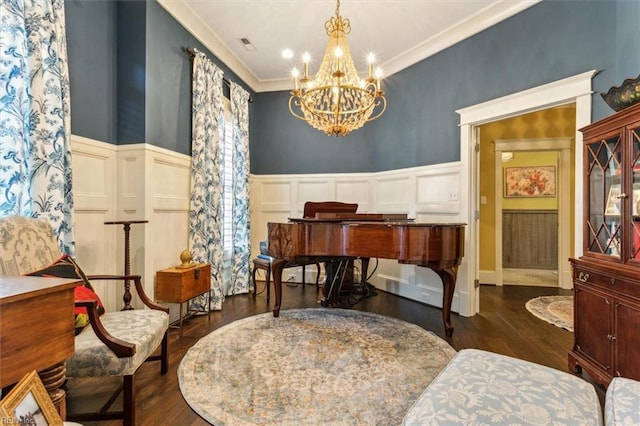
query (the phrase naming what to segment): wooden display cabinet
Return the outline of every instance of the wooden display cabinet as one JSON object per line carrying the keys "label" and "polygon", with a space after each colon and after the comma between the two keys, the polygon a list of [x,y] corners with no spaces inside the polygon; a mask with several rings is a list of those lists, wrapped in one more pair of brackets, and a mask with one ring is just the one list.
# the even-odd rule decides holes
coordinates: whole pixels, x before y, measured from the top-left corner
{"label": "wooden display cabinet", "polygon": [[187,312],[183,316],[183,304],[200,295],[207,294],[207,298],[209,306],[208,312],[210,316],[211,305],[210,288],[210,264],[197,264],[192,267],[186,268],[173,267],[161,270],[156,272],[156,282],[155,297],[158,302],[175,303],[180,304],[179,321],[180,336],[182,336],[183,328],[183,320],[197,312],[190,310],[187,306]]}
{"label": "wooden display cabinet", "polygon": [[583,256],[578,259],[570,259],[573,267],[574,296],[574,345],[568,356],[569,369],[579,373],[584,370],[597,381],[606,386],[616,375],[640,380],[640,333],[636,333],[640,325],[640,103],[582,128],[584,143]]}

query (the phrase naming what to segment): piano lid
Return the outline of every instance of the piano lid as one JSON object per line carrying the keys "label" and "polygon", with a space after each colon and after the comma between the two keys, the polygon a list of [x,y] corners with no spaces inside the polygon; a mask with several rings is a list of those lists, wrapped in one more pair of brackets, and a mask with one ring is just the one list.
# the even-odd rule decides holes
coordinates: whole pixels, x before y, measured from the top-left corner
{"label": "piano lid", "polygon": [[289,218],[289,221],[294,222],[332,222],[355,221],[366,221],[375,222],[392,221],[396,222],[401,221],[406,221],[411,222],[415,219],[409,219],[408,214],[404,213],[391,214],[385,213],[355,213],[333,212],[317,212],[313,218]]}

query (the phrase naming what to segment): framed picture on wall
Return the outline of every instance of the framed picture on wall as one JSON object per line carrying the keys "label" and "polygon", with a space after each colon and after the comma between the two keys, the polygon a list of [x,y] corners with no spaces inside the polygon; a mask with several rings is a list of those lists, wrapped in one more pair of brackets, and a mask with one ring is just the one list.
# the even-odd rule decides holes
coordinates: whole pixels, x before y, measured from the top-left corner
{"label": "framed picture on wall", "polygon": [[556,166],[525,166],[521,167],[504,167],[504,197],[556,197]]}

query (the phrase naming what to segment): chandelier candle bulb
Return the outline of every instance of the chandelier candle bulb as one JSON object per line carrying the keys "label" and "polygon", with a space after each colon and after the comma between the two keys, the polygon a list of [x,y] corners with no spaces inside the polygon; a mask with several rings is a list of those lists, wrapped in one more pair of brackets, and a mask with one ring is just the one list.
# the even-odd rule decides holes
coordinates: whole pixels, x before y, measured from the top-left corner
{"label": "chandelier candle bulb", "polygon": [[294,81],[294,90],[298,90],[298,77],[299,73],[296,67],[292,70],[292,74]]}
{"label": "chandelier candle bulb", "polygon": [[304,75],[303,77],[305,80],[308,79],[308,66],[310,61],[310,57],[309,53],[305,53],[303,56],[304,71]]}
{"label": "chandelier candle bulb", "polygon": [[381,69],[379,67],[376,71],[375,76],[376,74],[376,85],[377,91],[380,91],[381,89],[381,81],[383,74]]}
{"label": "chandelier candle bulb", "polygon": [[369,81],[373,81],[373,66],[375,62],[375,55],[372,53],[370,53],[367,58],[369,66],[369,70],[368,77]]}
{"label": "chandelier candle bulb", "polygon": [[381,88],[382,73],[374,72],[373,64],[376,58],[371,52],[368,56],[369,76],[365,82],[359,75],[350,54],[347,37],[351,30],[350,21],[340,15],[340,0],[337,0],[335,16],[326,21],[325,28],[329,41],[317,74],[310,77],[308,73],[309,54],[303,55],[304,75],[299,86],[296,74],[294,78],[294,88],[289,99],[289,109],[293,116],[306,122],[313,127],[322,131],[329,136],[346,136],[351,132],[380,117],[386,109],[386,99]]}

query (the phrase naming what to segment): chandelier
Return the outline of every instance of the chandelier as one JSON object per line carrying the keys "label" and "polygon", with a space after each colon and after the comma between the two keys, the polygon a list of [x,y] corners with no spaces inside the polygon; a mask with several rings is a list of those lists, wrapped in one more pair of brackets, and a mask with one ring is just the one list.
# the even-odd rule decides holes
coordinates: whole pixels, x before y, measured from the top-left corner
{"label": "chandelier", "polygon": [[380,117],[386,109],[386,100],[381,87],[382,74],[380,70],[373,71],[375,59],[372,53],[368,57],[369,69],[367,78],[363,79],[359,76],[351,57],[346,36],[351,31],[350,20],[340,17],[340,0],[337,0],[335,16],[325,22],[325,30],[330,39],[318,72],[312,79],[308,74],[309,53],[303,55],[304,73],[300,80],[298,69],[293,70],[294,87],[289,100],[289,111],[297,118],[305,121],[313,127],[324,132],[329,136],[347,136],[351,131],[361,128],[364,124]]}

